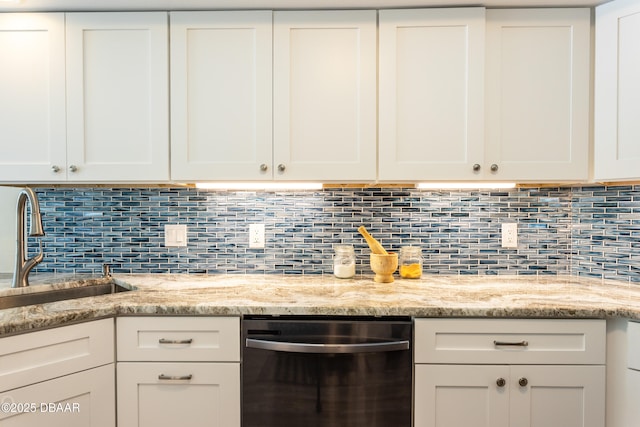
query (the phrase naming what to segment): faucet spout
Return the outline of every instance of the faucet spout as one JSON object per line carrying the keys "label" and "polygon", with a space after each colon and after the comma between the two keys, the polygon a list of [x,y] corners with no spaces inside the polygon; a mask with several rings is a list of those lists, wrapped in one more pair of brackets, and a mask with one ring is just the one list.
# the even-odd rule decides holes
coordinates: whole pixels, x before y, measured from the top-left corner
{"label": "faucet spout", "polygon": [[28,278],[29,272],[39,263],[43,260],[42,246],[40,243],[40,253],[31,258],[27,259],[25,237],[25,225],[26,203],[29,202],[31,209],[31,213],[29,235],[33,237],[44,236],[41,213],[38,199],[34,191],[29,188],[25,188],[19,193],[16,206],[17,218],[16,260],[13,278],[12,287],[25,287],[29,285]]}

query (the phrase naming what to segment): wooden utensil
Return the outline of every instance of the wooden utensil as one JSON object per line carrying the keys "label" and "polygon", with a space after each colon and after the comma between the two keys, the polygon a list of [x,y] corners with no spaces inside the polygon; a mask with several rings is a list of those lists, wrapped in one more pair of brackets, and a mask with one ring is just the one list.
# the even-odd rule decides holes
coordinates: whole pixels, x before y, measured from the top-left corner
{"label": "wooden utensil", "polygon": [[358,231],[364,238],[371,249],[372,253],[382,255],[388,255],[388,253],[380,243],[374,238],[370,235],[364,226],[359,226]]}

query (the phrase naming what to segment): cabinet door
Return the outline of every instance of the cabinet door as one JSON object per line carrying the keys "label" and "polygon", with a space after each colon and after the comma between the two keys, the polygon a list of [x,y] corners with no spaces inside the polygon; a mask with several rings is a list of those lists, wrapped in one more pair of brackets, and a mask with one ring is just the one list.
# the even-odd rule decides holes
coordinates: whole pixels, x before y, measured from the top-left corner
{"label": "cabinet door", "polygon": [[226,11],[222,12],[174,12],[170,13],[171,33],[171,175],[173,180],[272,180],[272,11]]}
{"label": "cabinet door", "polygon": [[[188,427],[240,427],[240,367],[239,363],[117,363],[118,427],[171,427],[175,426]],[[172,377],[176,379],[161,379]]]}
{"label": "cabinet door", "polygon": [[635,0],[617,0],[596,8],[596,35],[595,96],[595,121],[594,138],[595,142],[594,175],[596,180],[607,180],[640,179],[640,122],[637,117],[640,106],[640,85],[638,77],[640,72],[640,4]]}
{"label": "cabinet door", "polygon": [[69,179],[76,181],[165,181],[169,179],[168,104],[168,35],[167,14],[163,12],[135,13],[67,13],[67,118],[68,136],[67,151]]}
{"label": "cabinet door", "polygon": [[0,69],[0,127],[2,134],[0,141],[0,181],[8,182],[17,181],[39,182],[65,180],[66,151],[65,108],[64,15],[59,13],[41,14],[0,13],[0,55],[2,62]]}
{"label": "cabinet door", "polygon": [[537,366],[512,366],[511,371],[511,406],[510,427],[603,427],[605,423],[605,366]]}
{"label": "cabinet door", "polygon": [[[415,427],[449,427],[453,426],[476,427],[509,427],[509,370],[509,366],[475,365],[415,365]],[[498,384],[500,379],[504,380],[503,385]]]}
{"label": "cabinet door", "polygon": [[639,419],[640,419],[640,405],[637,404],[635,397],[640,396],[640,371],[631,369],[627,369],[627,375],[626,392],[629,397],[627,400],[628,401],[627,410],[625,415],[626,425],[631,425]]}
{"label": "cabinet door", "polygon": [[354,181],[367,182],[376,178],[376,11],[326,11],[274,12],[274,163],[276,179],[292,180]]}
{"label": "cabinet door", "polygon": [[583,180],[588,178],[589,147],[590,23],[590,9],[515,9],[515,10],[487,10],[486,125],[486,167],[490,167],[492,179],[548,181],[552,180]]}
{"label": "cabinet door", "polygon": [[482,165],[484,150],[484,64],[485,8],[457,8],[452,9],[398,10],[380,10],[379,56],[379,179],[384,181],[473,179],[482,173],[482,169],[474,170],[473,164]]}
{"label": "cabinet door", "polygon": [[0,393],[0,401],[3,405],[0,415],[0,427],[32,427],[36,426],[59,427],[115,427],[115,386],[114,363],[104,366],[2,393]]}

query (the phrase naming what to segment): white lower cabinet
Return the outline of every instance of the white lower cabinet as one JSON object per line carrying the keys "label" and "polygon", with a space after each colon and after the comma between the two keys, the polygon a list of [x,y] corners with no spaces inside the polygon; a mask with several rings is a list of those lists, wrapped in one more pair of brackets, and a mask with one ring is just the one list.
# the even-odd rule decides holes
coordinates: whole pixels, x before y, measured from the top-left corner
{"label": "white lower cabinet", "polygon": [[115,406],[114,363],[89,370],[5,392],[0,394],[0,403],[3,407],[0,411],[0,427],[32,427],[36,426],[59,427],[115,427]]}
{"label": "white lower cabinet", "polygon": [[[415,410],[415,427],[605,427],[605,322],[597,320],[565,320],[417,319],[416,323]],[[569,355],[575,354],[576,363],[571,365]],[[445,362],[448,357],[460,364]]]}
{"label": "white lower cabinet", "polygon": [[635,400],[640,394],[640,322],[636,321],[629,321],[627,325],[627,354],[626,386],[624,404],[626,418],[624,420],[627,426],[638,422],[640,418],[640,407]]}
{"label": "white lower cabinet", "polygon": [[31,427],[36,426],[59,427],[115,427],[115,417],[114,328],[113,318],[17,335],[0,339],[0,427]]}
{"label": "white lower cabinet", "polygon": [[605,366],[545,366],[527,365],[517,366],[495,365],[418,365],[415,370],[416,380],[416,426],[442,427],[447,426],[484,427],[572,427],[603,426],[603,412]]}
{"label": "white lower cabinet", "polygon": [[134,317],[117,319],[118,360],[117,367],[118,427],[162,427],[166,426],[197,427],[240,427],[240,339],[239,318],[233,317]]}
{"label": "white lower cabinet", "polygon": [[636,422],[640,419],[640,407],[637,403],[633,403],[633,398],[636,396],[640,396],[640,371],[632,369],[629,369],[627,375],[627,394],[627,401],[632,403],[628,405],[627,420],[626,418],[627,425],[631,425],[631,423]]}
{"label": "white lower cabinet", "polygon": [[509,378],[509,368],[505,366],[459,365],[433,365],[421,364],[415,366],[415,426],[508,427],[509,394],[507,387],[498,387],[495,382],[500,378]]}
{"label": "white lower cabinet", "polygon": [[239,408],[240,386],[240,363],[132,363],[118,363],[118,427],[132,426],[149,427],[174,426],[188,427],[211,426],[240,426]]}

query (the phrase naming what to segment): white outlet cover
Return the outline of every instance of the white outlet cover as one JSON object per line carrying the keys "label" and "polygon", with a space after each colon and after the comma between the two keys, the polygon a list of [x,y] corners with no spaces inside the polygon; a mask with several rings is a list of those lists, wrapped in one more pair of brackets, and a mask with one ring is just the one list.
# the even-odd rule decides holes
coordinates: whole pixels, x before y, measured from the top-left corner
{"label": "white outlet cover", "polygon": [[265,246],[265,224],[249,224],[249,248],[256,249],[263,249]]}
{"label": "white outlet cover", "polygon": [[518,238],[517,233],[518,235],[517,223],[513,222],[514,223],[502,223],[502,248],[518,248]]}
{"label": "white outlet cover", "polygon": [[187,229],[186,225],[165,225],[165,247],[187,247]]}

